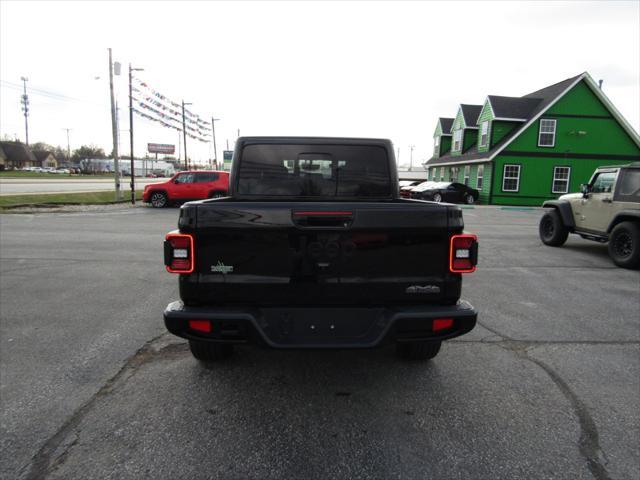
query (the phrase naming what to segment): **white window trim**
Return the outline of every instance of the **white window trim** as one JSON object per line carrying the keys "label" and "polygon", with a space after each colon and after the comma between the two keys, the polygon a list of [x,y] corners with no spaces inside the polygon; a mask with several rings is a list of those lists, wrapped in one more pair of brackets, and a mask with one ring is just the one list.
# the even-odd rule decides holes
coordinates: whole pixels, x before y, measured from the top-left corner
{"label": "white window trim", "polygon": [[468,165],[467,164],[464,168],[463,179],[463,183],[468,186],[468,184],[470,180],[470,166]]}
{"label": "white window trim", "polygon": [[[480,190],[483,186],[484,169],[484,165],[479,165],[477,170],[476,185],[476,189]],[[479,184],[480,181],[482,181],[482,185]]]}
{"label": "white window trim", "polygon": [[445,167],[441,167],[440,170],[440,181],[444,181],[445,171]]}
{"label": "white window trim", "polygon": [[[569,189],[569,185],[571,177],[571,167],[569,166],[554,166],[552,184],[552,193],[558,193],[563,194],[568,193]],[[556,173],[557,169],[568,169],[568,173],[566,181],[566,190],[562,191],[559,191],[555,190],[555,185],[556,181],[564,181],[565,179],[556,178]]]}
{"label": "white window trim", "polygon": [[[462,150],[463,133],[463,129],[457,129],[456,131],[455,129],[453,136],[453,140],[452,151],[454,152],[458,152]],[[458,141],[456,138],[458,133],[460,137]],[[458,147],[456,149],[456,142],[458,143]]]}
{"label": "white window trim", "polygon": [[[519,185],[521,173],[521,165],[517,164],[505,164],[503,168],[502,189],[503,192],[515,192],[515,193],[519,192]],[[506,177],[506,173],[507,167],[517,167],[517,173],[518,171],[517,177]],[[505,189],[505,180],[511,180],[516,179],[516,189]]]}
{"label": "white window trim", "polygon": [[440,136],[436,136],[434,139],[434,146],[437,148],[440,144]]}
{"label": "white window trim", "polygon": [[[480,134],[479,142],[479,146],[484,147],[488,145],[489,131],[489,122],[490,121],[486,120],[481,123]],[[484,140],[484,144],[483,141],[482,141],[485,136]],[[486,126],[486,130],[485,132],[485,128]]]}
{"label": "white window trim", "polygon": [[[537,146],[545,148],[551,148],[555,147],[555,143],[557,127],[557,120],[552,118],[540,118],[539,123],[539,127],[538,142]],[[544,121],[553,122],[553,130],[552,134],[553,136],[553,140],[551,145],[541,145],[541,137],[543,133],[547,135],[552,133],[550,132],[542,132],[542,122]]]}

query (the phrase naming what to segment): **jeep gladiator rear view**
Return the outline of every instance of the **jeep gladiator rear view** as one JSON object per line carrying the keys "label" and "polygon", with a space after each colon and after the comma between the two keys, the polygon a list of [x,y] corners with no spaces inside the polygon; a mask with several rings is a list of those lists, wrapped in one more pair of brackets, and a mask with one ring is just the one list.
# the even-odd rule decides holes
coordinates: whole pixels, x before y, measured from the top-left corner
{"label": "jeep gladiator rear view", "polygon": [[187,203],[180,208],[179,230],[167,234],[164,249],[166,270],[179,274],[180,300],[169,304],[164,313],[165,326],[175,335],[188,339],[191,351],[198,360],[209,362],[230,356],[235,345],[249,343],[284,349],[319,348],[365,348],[396,342],[398,355],[413,359],[429,359],[438,354],[442,341],[467,333],[475,327],[477,312],[468,302],[460,300],[462,274],[475,271],[477,260],[477,237],[463,233],[462,210],[455,205],[399,198],[396,160],[389,140],[298,137],[240,137],[234,151],[228,197]]}

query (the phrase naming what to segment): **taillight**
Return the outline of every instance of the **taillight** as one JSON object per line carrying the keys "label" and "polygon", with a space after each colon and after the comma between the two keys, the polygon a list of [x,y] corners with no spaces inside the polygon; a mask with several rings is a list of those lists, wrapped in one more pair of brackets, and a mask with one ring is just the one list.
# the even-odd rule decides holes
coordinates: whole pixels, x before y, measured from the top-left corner
{"label": "taillight", "polygon": [[189,274],[193,272],[195,267],[195,261],[194,240],[193,235],[171,232],[166,235],[165,246],[165,263],[167,271],[171,273]]}
{"label": "taillight", "polygon": [[477,237],[476,235],[468,234],[452,235],[450,242],[450,271],[453,273],[470,273],[476,270],[478,246]]}

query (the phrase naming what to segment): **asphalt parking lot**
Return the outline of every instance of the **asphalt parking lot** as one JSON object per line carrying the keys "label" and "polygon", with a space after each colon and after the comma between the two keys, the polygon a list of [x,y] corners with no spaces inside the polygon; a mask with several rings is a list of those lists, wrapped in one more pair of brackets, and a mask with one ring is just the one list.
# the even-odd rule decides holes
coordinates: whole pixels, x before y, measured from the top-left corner
{"label": "asphalt parking lot", "polygon": [[480,323],[472,333],[445,344],[439,356],[429,364],[397,361],[392,348],[358,351],[274,351],[244,347],[230,362],[206,369],[193,360],[183,341],[165,334],[161,313],[167,302],[178,298],[177,279],[163,270],[161,244],[164,233],[176,226],[177,210],[125,209],[106,212],[0,215],[0,395],[1,403],[0,474],[4,478],[156,478],[425,478],[444,479],[551,478],[640,479],[640,273],[614,267],[604,246],[573,237],[560,250],[543,246],[536,237],[540,210],[479,208],[464,210],[467,229],[480,235],[480,270],[464,280],[463,293],[480,311]]}

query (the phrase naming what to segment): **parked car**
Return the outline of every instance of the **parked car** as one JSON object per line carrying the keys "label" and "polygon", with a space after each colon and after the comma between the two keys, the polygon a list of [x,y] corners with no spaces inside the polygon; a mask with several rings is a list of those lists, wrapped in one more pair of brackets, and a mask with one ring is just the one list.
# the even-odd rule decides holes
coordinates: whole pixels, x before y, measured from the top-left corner
{"label": "parked car", "polygon": [[476,235],[464,234],[462,211],[455,205],[419,202],[398,198],[397,170],[390,140],[301,137],[240,137],[235,148],[228,197],[187,203],[181,208],[177,231],[167,234],[163,252],[167,271],[178,274],[180,301],[170,303],[163,314],[167,330],[188,340],[194,358],[208,363],[230,356],[235,345],[250,343],[283,349],[367,348],[394,343],[401,357],[426,360],[438,355],[442,341],[462,335],[474,328],[478,312],[467,302],[461,299],[462,275],[476,270],[478,247]]}
{"label": "parked car", "polygon": [[557,247],[565,243],[570,233],[575,233],[586,239],[604,243],[608,241],[608,252],[614,263],[620,267],[634,269],[640,267],[640,162],[628,165],[597,168],[589,182],[581,186],[581,193],[564,194],[556,200],[543,202],[543,207],[550,209],[542,216],[539,225],[539,236],[544,244]]}
{"label": "parked car", "polygon": [[209,171],[200,170],[196,171],[187,171],[179,172],[166,182],[150,184],[146,185],[143,192],[143,201],[149,203],[156,208],[162,208],[167,206],[172,203],[211,198],[223,197],[227,195],[229,186],[229,173],[222,171]]}
{"label": "parked car", "polygon": [[439,202],[474,204],[479,199],[479,191],[461,183],[453,182],[426,182],[420,186],[414,188],[411,192],[411,199],[429,200]]}
{"label": "parked car", "polygon": [[400,192],[400,196],[403,198],[410,198],[410,193],[413,188],[414,187],[418,185],[423,181],[421,180],[411,180],[409,181],[401,181],[399,182]]}

